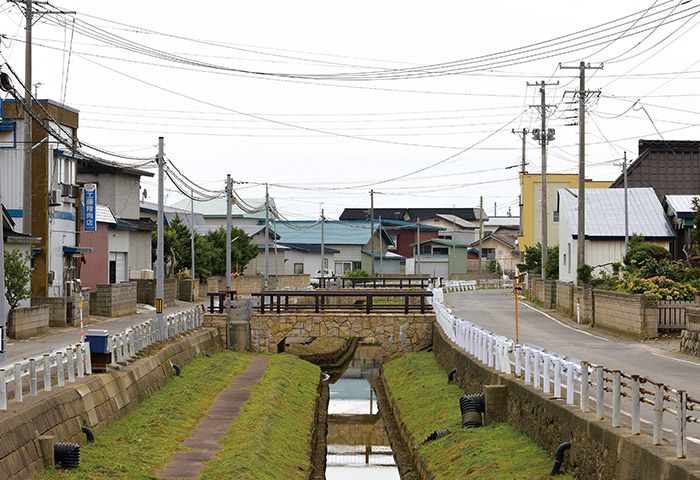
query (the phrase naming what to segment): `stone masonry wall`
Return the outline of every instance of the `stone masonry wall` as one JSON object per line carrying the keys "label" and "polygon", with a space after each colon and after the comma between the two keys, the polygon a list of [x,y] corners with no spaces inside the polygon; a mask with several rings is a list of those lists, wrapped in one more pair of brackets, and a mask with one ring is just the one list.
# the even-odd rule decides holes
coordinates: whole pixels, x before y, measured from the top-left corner
{"label": "stone masonry wall", "polygon": [[477,362],[468,354],[460,349],[445,335],[440,326],[436,324],[433,339],[434,352],[441,367],[447,371],[456,369],[456,383],[467,393],[482,392],[484,385],[506,385],[508,394],[508,422],[549,452],[554,452],[561,443],[571,441],[573,446],[566,456],[562,467],[581,479],[614,480],[656,480],[660,479],[699,480],[700,462],[696,459],[675,459],[675,445],[662,445],[654,446],[650,435],[631,435],[631,431],[625,427],[613,428],[609,420],[596,420],[594,413],[583,413],[577,405],[566,405],[564,401],[545,394],[511,375],[501,374],[494,369]]}
{"label": "stone masonry wall", "polygon": [[285,337],[351,337],[374,338],[382,345],[383,358],[389,359],[400,355],[405,352],[416,351],[431,345],[432,324],[435,320],[435,314],[414,314],[386,313],[378,314],[340,313],[336,314],[324,313],[283,313],[279,314],[265,313],[254,313],[251,317],[251,345],[253,350],[259,352],[277,352],[277,346]]}
{"label": "stone masonry wall", "polygon": [[[137,284],[137,302],[150,305],[155,306],[156,294],[156,280],[152,279],[136,279],[131,282]],[[178,279],[172,278],[166,278],[164,281],[164,296],[163,301],[164,307],[175,305],[175,300],[177,299],[178,287]]]}
{"label": "stone masonry wall", "polygon": [[31,306],[38,306],[45,305],[49,307],[49,325],[55,327],[67,327],[67,301],[66,297],[31,297]]}
{"label": "stone masonry wall", "polygon": [[171,361],[182,366],[190,361],[198,354],[220,347],[215,329],[200,329],[184,336],[179,342],[169,344],[151,356],[143,358],[117,371],[88,376],[62,388],[55,387],[51,392],[40,391],[37,397],[26,397],[23,403],[10,402],[8,410],[0,413],[0,475],[4,478],[19,480],[30,479],[45,467],[39,447],[38,437],[42,435],[53,435],[56,442],[67,442],[84,443],[86,437],[80,430],[85,424],[98,434],[108,423],[127,415],[137,407],[139,403],[162,387],[173,374],[173,370],[170,366]]}
{"label": "stone masonry wall", "polygon": [[39,335],[47,334],[49,331],[50,305],[40,305],[25,308],[21,308],[10,310],[9,315],[8,336],[17,340]]}
{"label": "stone masonry wall", "polygon": [[594,294],[594,309],[593,316],[595,325],[633,335],[639,338],[652,338],[658,336],[658,324],[657,301],[653,298],[647,296],[595,289]]}
{"label": "stone masonry wall", "polygon": [[691,355],[700,356],[700,307],[690,307],[686,309],[686,329],[682,331],[680,342],[680,351]]}
{"label": "stone masonry wall", "polygon": [[97,291],[95,297],[95,315],[114,317],[128,315],[132,314],[136,312],[137,295],[137,285],[134,281],[116,284],[97,285]]}

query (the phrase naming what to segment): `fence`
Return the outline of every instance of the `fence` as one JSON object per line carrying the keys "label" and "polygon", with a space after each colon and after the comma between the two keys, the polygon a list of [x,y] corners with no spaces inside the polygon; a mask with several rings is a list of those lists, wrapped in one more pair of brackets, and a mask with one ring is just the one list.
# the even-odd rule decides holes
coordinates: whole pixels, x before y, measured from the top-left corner
{"label": "fence", "polygon": [[475,290],[478,288],[485,289],[502,289],[513,288],[514,284],[513,280],[488,279],[484,280],[467,280],[449,281],[445,283],[444,290],[446,292],[464,291]]}
{"label": "fence", "polygon": [[694,301],[659,301],[657,306],[658,312],[658,330],[683,330],[686,325],[686,308],[696,305]]}
{"label": "fence", "polygon": [[[0,366],[0,411],[7,410],[8,404],[8,385],[14,382],[14,401],[23,402],[23,388],[25,379],[29,378],[29,396],[38,396],[38,384],[41,379],[44,391],[51,391],[54,378],[58,387],[65,387],[66,377],[69,383],[92,373],[89,342],[82,342],[74,345],[70,345],[17,362],[9,366]],[[156,321],[150,320],[128,328],[123,332],[108,337],[108,350],[111,354],[111,363],[120,362],[130,359],[143,349],[157,341],[167,339],[191,329],[202,325],[203,314],[201,308],[196,307],[189,310],[169,315],[164,320],[163,328],[159,329]]]}
{"label": "fence", "polygon": [[689,422],[700,423],[699,418],[688,415],[688,411],[700,411],[700,401],[689,397],[684,390],[677,390],[639,375],[629,375],[597,365],[567,357],[534,345],[517,345],[513,340],[496,334],[455,316],[444,304],[444,293],[442,289],[434,289],[432,302],[438,322],[450,339],[481,362],[506,374],[512,374],[548,394],[553,390],[554,397],[562,397],[562,386],[565,390],[567,405],[575,404],[577,393],[580,409],[584,412],[590,412],[590,395],[594,393],[596,418],[605,419],[605,394],[609,393],[612,400],[611,419],[613,426],[621,426],[622,398],[629,398],[632,434],[640,434],[640,405],[645,404],[653,408],[652,423],[653,445],[661,444],[664,412],[675,415],[677,458],[686,458],[686,427]]}

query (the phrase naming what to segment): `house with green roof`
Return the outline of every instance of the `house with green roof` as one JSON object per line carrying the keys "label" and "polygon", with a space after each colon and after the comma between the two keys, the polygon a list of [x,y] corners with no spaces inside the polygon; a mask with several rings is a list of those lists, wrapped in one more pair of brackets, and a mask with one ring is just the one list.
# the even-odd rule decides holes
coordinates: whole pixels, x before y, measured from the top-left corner
{"label": "house with green roof", "polygon": [[476,251],[468,245],[440,238],[433,238],[412,244],[414,250],[412,259],[407,260],[406,267],[406,273],[429,275],[432,277],[449,278],[454,274],[462,274],[467,273],[467,256],[469,251]]}
{"label": "house with green roof", "polygon": [[[378,256],[376,252],[386,252],[387,248],[393,246],[393,240],[379,222],[375,222],[373,231],[370,221],[326,221],[323,226],[323,240],[324,246],[337,251],[333,256],[333,264],[326,267],[333,270],[336,276],[341,276],[350,270],[364,269],[370,272],[371,266],[371,253],[373,246],[375,253],[375,273],[392,273],[397,265],[403,260],[403,256],[397,254]],[[275,229],[280,238],[278,242],[282,244],[307,245],[320,246],[322,238],[321,225],[320,221],[289,221],[275,223]],[[381,266],[385,267],[385,272],[380,271]]]}

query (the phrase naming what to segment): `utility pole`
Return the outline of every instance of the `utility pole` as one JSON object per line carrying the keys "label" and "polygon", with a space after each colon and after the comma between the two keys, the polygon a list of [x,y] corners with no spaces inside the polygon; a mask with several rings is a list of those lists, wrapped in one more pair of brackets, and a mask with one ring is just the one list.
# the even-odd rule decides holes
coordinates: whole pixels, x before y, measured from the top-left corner
{"label": "utility pole", "polygon": [[325,287],[325,279],[324,281],[325,273],[325,250],[324,225],[325,223],[324,210],[322,207],[321,212],[321,251],[320,249],[321,257],[321,269],[320,267],[321,274],[319,282],[319,287]]}
{"label": "utility pole", "polygon": [[567,67],[560,65],[560,69],[578,69],[580,73],[580,87],[578,91],[571,92],[579,95],[579,167],[578,190],[578,224],[577,253],[577,265],[581,265],[585,263],[585,102],[588,93],[585,88],[585,73],[586,69],[603,69],[602,65],[595,67],[587,65],[582,60],[578,67]]}
{"label": "utility pole", "polygon": [[375,260],[374,255],[375,251],[374,246],[374,191],[370,190],[371,205],[370,208],[371,233],[370,239],[371,247],[371,273],[370,271],[371,276],[375,276]]}
{"label": "utility pole", "polygon": [[263,287],[266,292],[269,288],[269,200],[268,185],[266,182],[265,187],[265,228],[264,232],[265,236],[265,264],[264,285]]}
{"label": "utility pole", "polygon": [[483,195],[480,199],[480,203],[479,224],[480,224],[479,231],[479,255],[478,264],[479,272],[482,273],[482,257],[483,227]]}
{"label": "utility pole", "polygon": [[379,217],[379,229],[380,227],[379,236],[380,264],[380,269],[383,275],[384,272],[383,267],[383,255],[382,236],[383,228],[382,223],[382,219],[380,215]]}
{"label": "utility pole", "polygon": [[414,261],[414,270],[416,275],[420,275],[420,218],[417,218],[416,225],[417,226],[416,241],[417,245],[415,258]]}
{"label": "utility pole", "polygon": [[522,137],[520,132],[516,132],[515,129],[512,129],[512,133],[517,134],[521,138],[522,142],[522,149],[521,166],[521,170],[520,172],[523,176],[526,172],[525,168],[526,166],[526,143],[527,135],[530,131],[526,128],[522,128]]}
{"label": "utility pole", "polygon": [[[447,280],[452,280],[452,276],[456,273],[456,238],[455,240],[456,232],[456,217],[454,213],[454,204],[453,207],[453,220],[452,243],[452,265],[451,274]],[[467,254],[468,256],[468,251]]]}
{"label": "utility pole", "polygon": [[[0,298],[0,363],[6,362],[7,315],[6,306],[6,295],[4,267],[4,217],[2,201],[2,193],[0,190],[0,281],[2,284],[0,291],[3,294]],[[1,382],[5,379],[0,379]]]}
{"label": "utility pole", "polygon": [[[547,144],[554,139],[554,129],[547,129],[546,121],[547,113],[547,105],[545,101],[546,86],[559,84],[548,84],[544,81],[540,81],[540,85],[541,102],[539,107],[541,115],[541,129],[534,129],[533,132],[534,139],[540,142],[541,146],[542,165],[541,172],[541,233],[542,237],[541,241],[542,251],[541,264],[542,274],[542,278],[545,279],[546,275],[545,267],[548,259],[548,241],[547,237],[548,233],[547,193],[547,175],[546,171],[547,159]],[[537,83],[531,85],[528,81],[527,86],[537,86]]]}
{"label": "utility pole", "polygon": [[624,204],[625,238],[625,255],[628,251],[629,237],[628,227],[629,229],[628,216],[628,195],[627,172],[627,158],[625,150],[623,160],[623,167],[624,189]]}
{"label": "utility pole", "polygon": [[[34,20],[33,15],[33,0],[10,0],[17,5],[24,4],[25,28],[25,72],[24,85],[25,89],[24,96],[26,105],[23,116],[24,134],[24,143],[23,198],[23,206],[22,233],[31,235],[31,200],[32,178],[31,155],[33,150],[32,139],[32,120],[29,111],[32,107],[32,97],[31,93],[32,81],[32,28]],[[56,10],[54,11],[41,11],[41,15],[76,13],[66,11]],[[49,2],[36,2],[46,4]]]}
{"label": "utility pole", "polygon": [[190,219],[191,233],[191,274],[192,280],[191,301],[194,302],[196,301],[195,277],[195,238],[194,215],[194,196],[193,189],[191,189],[191,215]]}
{"label": "utility pole", "polygon": [[226,348],[229,349],[232,347],[232,343],[230,334],[231,322],[231,283],[232,279],[231,264],[231,229],[232,223],[231,219],[232,215],[232,188],[231,175],[227,173],[225,193],[226,203],[226,254],[225,258],[226,264],[226,294],[225,298],[226,312]]}
{"label": "utility pole", "polygon": [[165,329],[163,311],[164,287],[164,216],[163,208],[164,196],[164,138],[159,136],[158,145],[158,155],[157,159],[158,167],[158,201],[157,224],[157,236],[156,283],[156,322],[158,330],[158,340],[165,340]]}

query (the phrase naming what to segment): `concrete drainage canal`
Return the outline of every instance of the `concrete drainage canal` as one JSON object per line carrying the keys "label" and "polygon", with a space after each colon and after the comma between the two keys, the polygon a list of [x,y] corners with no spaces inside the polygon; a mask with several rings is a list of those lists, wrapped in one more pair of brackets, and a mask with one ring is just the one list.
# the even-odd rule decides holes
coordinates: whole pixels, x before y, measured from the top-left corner
{"label": "concrete drainage canal", "polygon": [[381,348],[376,345],[360,342],[355,349],[354,355],[346,365],[338,371],[329,370],[329,391],[326,469],[326,480],[366,479],[377,480],[400,480],[399,474],[382,418],[378,411],[376,396],[371,386],[374,379],[378,376],[381,363]]}

